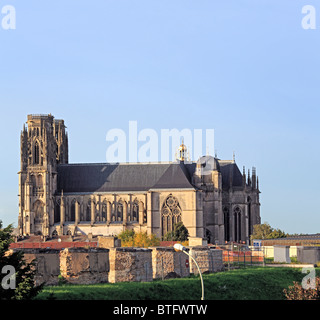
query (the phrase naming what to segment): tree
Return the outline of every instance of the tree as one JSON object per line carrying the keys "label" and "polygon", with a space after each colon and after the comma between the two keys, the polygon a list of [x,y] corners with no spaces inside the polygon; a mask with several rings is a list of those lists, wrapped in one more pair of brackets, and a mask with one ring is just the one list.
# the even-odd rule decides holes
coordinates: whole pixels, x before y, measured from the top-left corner
{"label": "tree", "polygon": [[24,260],[24,255],[22,251],[8,252],[10,244],[14,241],[12,235],[13,227],[10,223],[6,228],[2,228],[2,222],[0,219],[0,269],[1,275],[0,298],[6,300],[15,300],[30,299],[36,296],[42,289],[44,284],[36,286],[34,282],[34,278],[36,271],[34,262],[28,263]]}
{"label": "tree", "polygon": [[180,222],[176,224],[175,223],[173,231],[169,232],[164,236],[164,240],[169,241],[187,241],[189,236],[189,234],[188,229],[184,226],[183,222]]}
{"label": "tree", "polygon": [[121,246],[124,247],[141,247],[158,246],[160,243],[160,239],[155,236],[157,235],[152,234],[148,235],[147,232],[139,232],[135,233],[134,230],[126,230],[122,232],[117,237],[121,239]]}
{"label": "tree", "polygon": [[251,236],[251,240],[256,239],[271,239],[287,237],[287,234],[283,231],[279,229],[275,229],[270,226],[266,221],[265,223],[253,226],[253,232]]}
{"label": "tree", "polygon": [[118,238],[121,239],[121,245],[124,246],[129,247],[133,247],[134,245],[134,238],[135,234],[134,230],[125,230],[118,234]]}

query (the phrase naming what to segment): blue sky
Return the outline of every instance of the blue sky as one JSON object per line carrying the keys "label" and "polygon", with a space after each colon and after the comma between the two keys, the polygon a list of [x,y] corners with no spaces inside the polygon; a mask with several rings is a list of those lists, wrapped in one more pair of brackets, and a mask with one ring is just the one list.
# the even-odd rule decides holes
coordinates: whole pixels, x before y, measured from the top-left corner
{"label": "blue sky", "polygon": [[0,142],[1,157],[0,204],[0,218],[6,224],[17,223],[18,207],[19,135],[28,113],[50,113],[65,120],[69,134],[69,162],[104,162],[107,148],[106,133],[113,128],[128,129],[129,120],[138,120],[138,129],[151,128],[159,132],[164,128],[215,129],[215,148],[220,159],[231,159],[234,150],[239,168],[256,166],[261,190],[261,219],[289,233],[320,233],[320,212],[317,204],[320,176],[318,168],[320,156],[319,147],[320,23],[314,31],[301,28],[302,6],[313,4],[320,22],[320,3],[315,1],[287,0],[222,0],[199,1],[181,0],[71,0],[39,1],[0,0],[0,9],[8,3],[16,8],[16,30],[0,30],[0,105],[1,111]]}

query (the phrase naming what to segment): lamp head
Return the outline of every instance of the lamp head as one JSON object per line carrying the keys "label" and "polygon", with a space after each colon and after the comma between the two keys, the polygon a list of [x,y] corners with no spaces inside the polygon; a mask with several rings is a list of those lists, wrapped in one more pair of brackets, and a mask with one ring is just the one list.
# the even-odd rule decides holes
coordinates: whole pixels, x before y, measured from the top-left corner
{"label": "lamp head", "polygon": [[174,245],[174,250],[178,252],[179,251],[183,251],[187,249],[182,245],[178,243]]}

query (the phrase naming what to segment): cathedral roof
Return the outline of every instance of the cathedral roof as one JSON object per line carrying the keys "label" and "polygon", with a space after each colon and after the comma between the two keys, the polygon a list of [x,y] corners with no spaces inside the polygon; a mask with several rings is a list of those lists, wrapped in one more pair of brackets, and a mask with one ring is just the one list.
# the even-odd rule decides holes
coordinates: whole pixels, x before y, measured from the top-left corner
{"label": "cathedral roof", "polygon": [[[189,163],[179,162],[169,162],[167,163],[130,163],[112,164],[108,163],[96,164],[61,164],[57,166],[58,174],[58,188],[57,192],[72,193],[111,192],[143,191],[147,191],[151,189],[196,189],[192,184],[192,177],[196,169],[196,162]],[[214,162],[208,160],[208,164],[212,169],[221,171],[223,188],[229,188],[231,182],[233,187],[242,186],[243,178],[238,166],[233,161],[222,161],[214,158]]]}
{"label": "cathedral roof", "polygon": [[133,191],[147,191],[151,189],[172,188],[186,189],[195,188],[191,185],[189,173],[182,163],[175,162],[175,163],[143,163],[134,164],[130,163],[124,164],[66,164],[58,166],[58,192],[73,193],[110,192]]}
{"label": "cathedral roof", "polygon": [[219,160],[220,171],[222,176],[222,184],[224,188],[229,188],[230,184],[230,180],[231,180],[232,186],[235,187],[241,187],[243,184],[243,177],[238,167],[234,161],[223,161]]}

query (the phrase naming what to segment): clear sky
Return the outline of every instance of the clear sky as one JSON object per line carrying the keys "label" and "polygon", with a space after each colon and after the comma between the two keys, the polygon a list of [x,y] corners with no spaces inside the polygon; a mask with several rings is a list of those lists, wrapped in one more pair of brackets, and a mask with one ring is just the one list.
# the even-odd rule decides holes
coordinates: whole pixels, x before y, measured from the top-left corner
{"label": "clear sky", "polygon": [[20,160],[20,132],[29,113],[50,113],[65,120],[69,135],[69,162],[106,162],[106,133],[113,128],[120,128],[126,131],[130,120],[138,120],[138,129],[151,128],[157,131],[168,128],[214,129],[217,154],[220,159],[231,159],[234,151],[239,169],[256,167],[261,189],[261,220],[290,233],[320,233],[319,186],[319,150],[320,22],[314,30],[304,30],[301,25],[303,5],[315,5],[317,23],[320,18],[320,2],[310,0],[121,0],[48,0],[0,0],[0,17],[2,21],[1,8],[8,3],[16,8],[16,30],[4,30],[0,27],[0,106],[1,110],[0,139],[0,217],[5,225],[12,222],[16,225],[18,214],[18,175]]}

